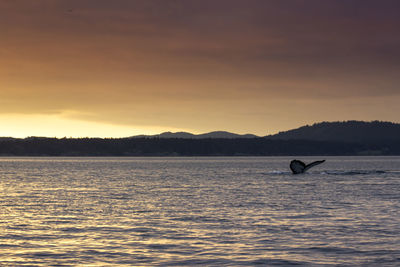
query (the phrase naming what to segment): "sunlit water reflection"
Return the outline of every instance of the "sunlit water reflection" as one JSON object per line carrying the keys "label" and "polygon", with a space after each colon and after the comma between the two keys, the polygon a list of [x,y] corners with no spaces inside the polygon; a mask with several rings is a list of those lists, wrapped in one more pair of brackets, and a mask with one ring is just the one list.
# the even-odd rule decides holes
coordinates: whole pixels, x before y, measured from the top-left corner
{"label": "sunlit water reflection", "polygon": [[[0,158],[0,262],[2,266],[44,265],[63,266],[86,265],[172,266],[187,265],[227,266],[244,265],[348,265],[373,265],[400,266],[400,157],[327,157],[327,162],[311,170],[307,174],[293,176],[288,170],[289,158],[262,157],[258,158]],[[316,158],[301,158],[308,162]]]}

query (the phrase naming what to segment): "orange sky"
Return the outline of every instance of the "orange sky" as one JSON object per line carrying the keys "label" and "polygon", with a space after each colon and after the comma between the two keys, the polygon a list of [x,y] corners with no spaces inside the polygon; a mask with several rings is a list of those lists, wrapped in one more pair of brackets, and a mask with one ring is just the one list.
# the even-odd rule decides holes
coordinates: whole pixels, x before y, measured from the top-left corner
{"label": "orange sky", "polygon": [[271,0],[183,0],[159,1],[103,0],[0,0],[0,136],[86,136],[115,137],[183,130],[197,133],[218,130],[265,135],[320,121],[347,120],[384,120],[399,122],[400,106],[399,74],[400,66],[400,1],[395,1]]}

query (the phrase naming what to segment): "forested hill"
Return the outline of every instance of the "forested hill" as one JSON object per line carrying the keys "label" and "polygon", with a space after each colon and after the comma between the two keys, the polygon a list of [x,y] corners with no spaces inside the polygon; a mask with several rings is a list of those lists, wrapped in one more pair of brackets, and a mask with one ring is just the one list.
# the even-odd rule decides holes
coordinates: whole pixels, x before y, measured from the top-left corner
{"label": "forested hill", "polygon": [[295,129],[279,133],[275,135],[266,136],[266,138],[274,140],[302,140],[325,141],[336,141],[351,142],[364,143],[390,141],[400,141],[400,124],[390,122],[372,121],[374,122],[352,121],[347,121],[345,122],[327,122],[317,123],[310,126],[305,126]]}
{"label": "forested hill", "polygon": [[327,155],[400,155],[400,141],[362,143],[356,142],[322,141],[300,140],[272,140],[264,138],[212,139],[211,138],[203,139],[153,138],[132,138],[110,139],[88,138],[64,138],[60,139],[54,138],[37,138],[33,138],[0,140],[0,156],[264,156]]}
{"label": "forested hill", "polygon": [[242,136],[235,136],[221,132],[211,135],[206,135],[201,138],[179,138],[174,134],[169,138],[165,136],[161,137],[111,138],[102,139],[98,138],[54,138],[32,137],[23,139],[6,137],[0,138],[0,156],[258,156],[333,155],[400,155],[400,124],[385,122],[369,122],[349,121],[347,122],[325,122],[303,127],[271,136],[264,137]]}
{"label": "forested hill", "polygon": [[400,141],[370,142],[361,143],[357,142],[322,141],[300,140],[272,140],[264,138],[211,139],[213,138],[201,139],[167,138],[129,138],[111,139],[89,138],[37,138],[33,138],[0,140],[0,156],[292,156],[299,155],[308,156],[336,155],[340,156],[345,155],[400,155]]}

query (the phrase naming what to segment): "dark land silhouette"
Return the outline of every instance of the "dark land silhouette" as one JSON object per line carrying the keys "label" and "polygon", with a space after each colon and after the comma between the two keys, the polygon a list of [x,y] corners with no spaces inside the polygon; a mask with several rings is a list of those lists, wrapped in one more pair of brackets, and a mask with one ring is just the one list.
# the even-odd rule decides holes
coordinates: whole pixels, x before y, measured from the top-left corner
{"label": "dark land silhouette", "polygon": [[344,122],[328,122],[316,123],[310,126],[308,125],[295,129],[268,136],[266,138],[277,140],[301,140],[328,141],[357,142],[375,142],[400,140],[400,124],[389,122],[374,121],[370,122],[358,121],[346,121]]}
{"label": "dark land silhouette", "polygon": [[252,134],[244,134],[242,135],[228,132],[224,131],[213,131],[215,132],[211,132],[202,134],[194,134],[186,132],[175,132],[177,133],[170,132],[166,132],[156,135],[144,135],[134,136],[131,138],[141,138],[145,137],[150,138],[177,138],[194,139],[215,138],[224,138],[228,139],[245,138],[255,138],[260,137]]}
{"label": "dark land silhouette", "polygon": [[0,156],[7,156],[292,156],[301,155],[306,156],[323,155],[400,155],[400,124],[385,122],[369,122],[349,121],[347,122],[325,122],[303,127],[267,137],[242,136],[238,138],[232,137],[221,138],[214,135],[206,134],[204,138],[172,138],[156,136],[147,137],[111,138],[55,138],[33,137],[22,139],[6,137],[0,138]]}

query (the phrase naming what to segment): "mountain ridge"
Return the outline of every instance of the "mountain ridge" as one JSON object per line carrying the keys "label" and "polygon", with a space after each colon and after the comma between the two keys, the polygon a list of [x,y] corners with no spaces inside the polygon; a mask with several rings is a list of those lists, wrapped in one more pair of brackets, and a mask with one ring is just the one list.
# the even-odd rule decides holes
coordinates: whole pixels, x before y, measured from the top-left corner
{"label": "mountain ridge", "polygon": [[129,137],[130,138],[172,138],[193,139],[205,139],[209,138],[214,139],[221,139],[219,138],[226,139],[247,138],[260,138],[260,137],[253,134],[238,134],[225,131],[214,131],[206,133],[199,134],[195,134],[187,132],[171,132],[167,131],[169,132],[164,132],[160,134],[152,135],[140,135]]}

